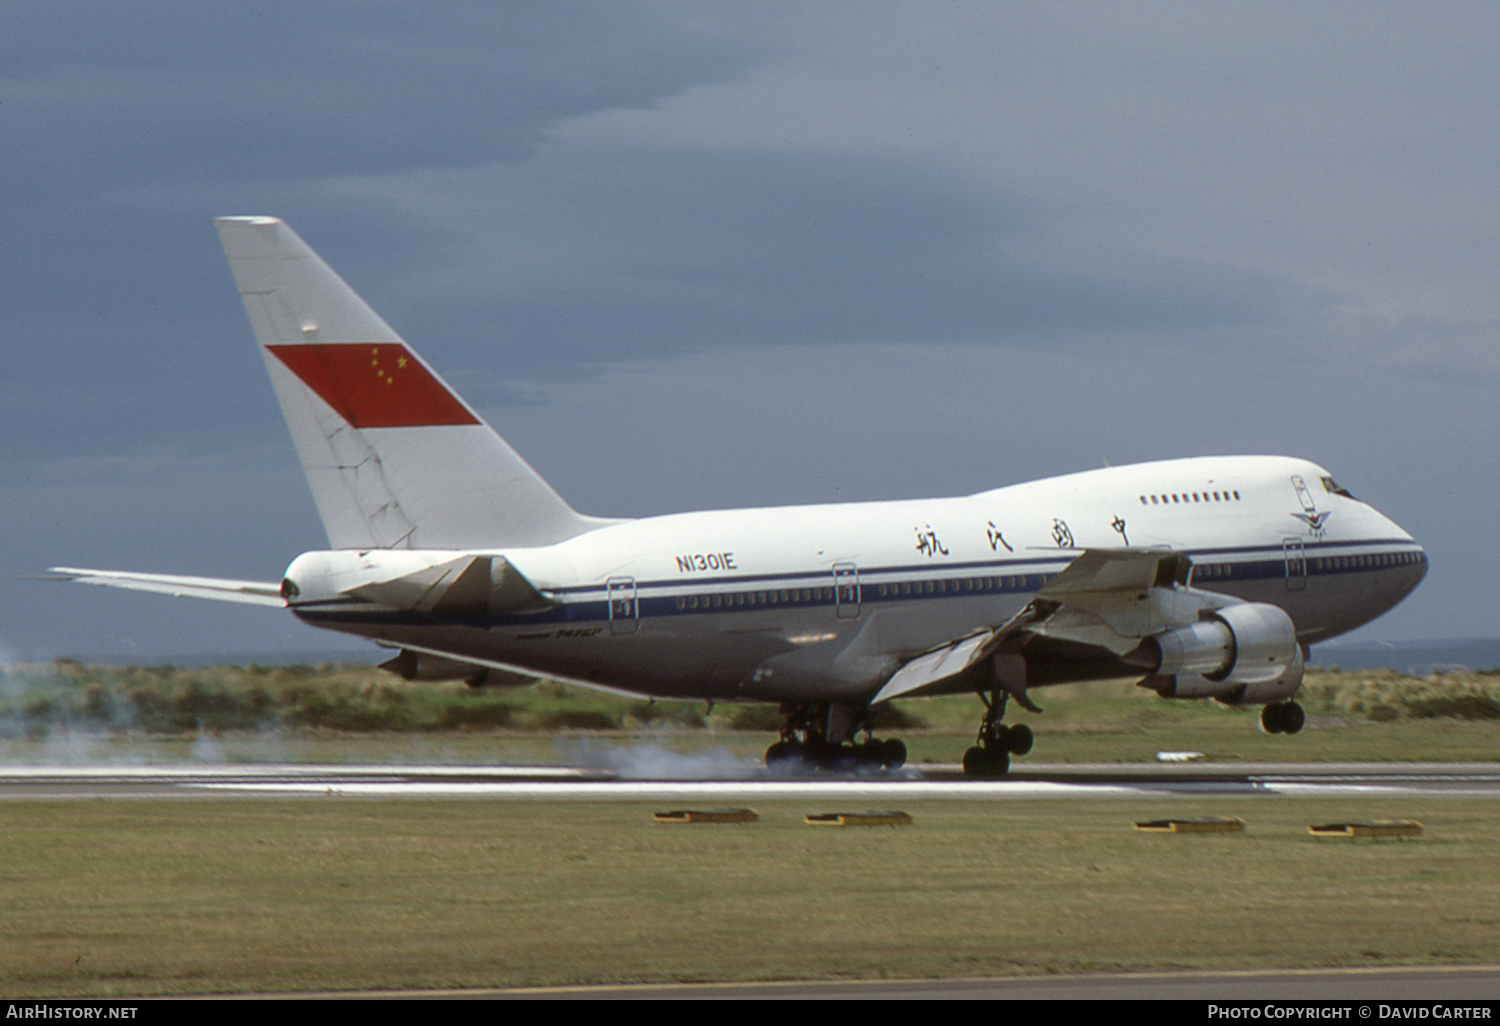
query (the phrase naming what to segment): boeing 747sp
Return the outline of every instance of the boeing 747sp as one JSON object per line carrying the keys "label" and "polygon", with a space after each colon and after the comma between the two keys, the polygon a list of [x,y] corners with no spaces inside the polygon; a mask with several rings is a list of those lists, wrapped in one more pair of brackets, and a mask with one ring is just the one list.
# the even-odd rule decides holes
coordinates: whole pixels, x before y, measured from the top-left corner
{"label": "boeing 747sp", "polygon": [[1406,532],[1306,460],[1269,456],[1187,458],[1089,471],[952,498],[699,512],[622,521],[577,513],[282,221],[267,217],[229,217],[216,224],[331,545],[296,557],[277,583],[54,567],[53,573],[85,583],[284,607],[309,624],[364,637],[398,652],[384,667],[413,680],[463,679],[476,686],[546,678],[657,698],[779,703],[785,720],[767,763],[902,765],[905,744],[871,736],[872,712],[894,698],[973,692],[985,703],[977,740],[963,761],[971,775],[997,775],[1032,747],[1030,729],[1003,723],[1009,700],[1033,710],[1032,689],[1062,682],[1127,677],[1162,696],[1261,706],[1264,730],[1295,734],[1305,719],[1296,699],[1308,646],[1365,624],[1402,601],[1427,572],[1425,551]]}

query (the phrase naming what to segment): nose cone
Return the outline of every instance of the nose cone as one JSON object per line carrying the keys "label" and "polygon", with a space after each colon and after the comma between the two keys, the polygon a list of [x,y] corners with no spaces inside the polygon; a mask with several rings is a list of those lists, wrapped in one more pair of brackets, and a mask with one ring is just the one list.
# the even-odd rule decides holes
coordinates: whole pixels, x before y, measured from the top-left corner
{"label": "nose cone", "polygon": [[1408,581],[1404,589],[1391,604],[1393,605],[1402,600],[1416,588],[1426,576],[1428,569],[1428,559],[1424,549],[1419,547],[1414,554],[1416,562],[1409,567]]}
{"label": "nose cone", "polygon": [[1378,538],[1385,538],[1397,543],[1395,551],[1369,557],[1387,565],[1377,567],[1374,576],[1374,592],[1382,613],[1394,607],[1407,597],[1424,579],[1428,570],[1428,559],[1425,551],[1408,532],[1384,515],[1370,508],[1370,514],[1380,522],[1381,531],[1371,536]]}
{"label": "nose cone", "polygon": [[1310,571],[1325,582],[1305,608],[1306,624],[1298,619],[1299,638],[1314,642],[1337,636],[1375,620],[1403,601],[1423,580],[1428,570],[1427,554],[1408,532],[1365,502],[1346,495],[1330,511],[1325,536],[1309,555]]}

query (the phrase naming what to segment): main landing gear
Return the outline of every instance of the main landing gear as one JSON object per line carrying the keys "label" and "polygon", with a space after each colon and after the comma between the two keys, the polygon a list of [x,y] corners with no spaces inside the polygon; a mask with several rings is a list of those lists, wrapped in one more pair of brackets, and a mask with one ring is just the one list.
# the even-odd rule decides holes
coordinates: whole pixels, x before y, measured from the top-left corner
{"label": "main landing gear", "polygon": [[1023,723],[1008,727],[1002,723],[1008,698],[1007,693],[997,690],[989,693],[981,691],[980,696],[987,710],[980,726],[976,745],[968,749],[963,758],[963,768],[966,776],[995,779],[1008,773],[1011,755],[1025,755],[1031,751],[1034,741],[1033,731]]}
{"label": "main landing gear", "polygon": [[[874,740],[866,730],[866,740],[858,743],[851,741],[855,731],[852,726],[840,726],[850,721],[847,709],[825,705],[800,704],[782,707],[788,721],[781,731],[781,738],[766,750],[765,759],[767,767],[773,771],[796,772],[817,769],[851,771],[900,768],[906,762],[907,750],[905,744],[899,739]],[[833,740],[843,734],[849,741]]]}
{"label": "main landing gear", "polygon": [[1264,732],[1272,734],[1284,733],[1289,735],[1298,733],[1303,727],[1305,722],[1305,714],[1300,704],[1294,701],[1268,704],[1263,707],[1261,717],[1261,725]]}

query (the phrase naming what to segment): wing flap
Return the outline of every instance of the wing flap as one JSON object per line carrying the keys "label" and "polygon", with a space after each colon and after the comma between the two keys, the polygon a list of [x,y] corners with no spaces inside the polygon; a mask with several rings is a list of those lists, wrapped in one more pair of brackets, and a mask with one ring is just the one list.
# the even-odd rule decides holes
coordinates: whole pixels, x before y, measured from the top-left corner
{"label": "wing flap", "polygon": [[[871,704],[919,692],[935,693],[938,685],[949,682],[985,659],[995,655],[1002,642],[1039,616],[1044,608],[1034,601],[1003,624],[992,629],[987,628],[921,654],[900,667],[873,698]],[[1006,665],[1004,675],[1014,678],[1017,674],[1014,666]],[[1006,682],[1024,689],[1024,679]]]}
{"label": "wing flap", "polygon": [[986,643],[991,640],[995,632],[987,630],[964,638],[938,649],[923,654],[904,664],[885,684],[872,700],[873,704],[909,694],[927,686],[957,675],[977,662]]}
{"label": "wing flap", "polygon": [[1126,594],[1145,591],[1153,587],[1167,587],[1174,583],[1185,585],[1191,563],[1185,556],[1170,550],[1131,547],[1115,549],[1086,549],[1042,588],[1040,593],[1056,597],[1095,594]]}
{"label": "wing flap", "polygon": [[876,694],[871,704],[899,697],[956,690],[962,682],[955,679],[988,658],[996,659],[992,681],[1025,703],[1027,662],[1015,653],[1021,644],[1042,639],[1097,654],[1097,660],[1116,660],[1137,646],[1141,638],[1161,629],[1193,621],[1201,609],[1212,608],[1232,600],[1185,588],[1190,562],[1179,553],[1159,548],[1086,549],[1038,591],[1030,604],[1005,623],[968,634],[920,654],[903,664]]}
{"label": "wing flap", "polygon": [[1115,650],[1128,639],[1139,639],[1162,629],[1194,621],[1202,608],[1213,608],[1233,600],[1187,587],[1192,562],[1185,556],[1167,549],[1087,549],[1036,593],[1038,598],[1057,603],[1060,607],[1037,632],[1099,644],[1101,636],[1112,636],[1103,646]]}

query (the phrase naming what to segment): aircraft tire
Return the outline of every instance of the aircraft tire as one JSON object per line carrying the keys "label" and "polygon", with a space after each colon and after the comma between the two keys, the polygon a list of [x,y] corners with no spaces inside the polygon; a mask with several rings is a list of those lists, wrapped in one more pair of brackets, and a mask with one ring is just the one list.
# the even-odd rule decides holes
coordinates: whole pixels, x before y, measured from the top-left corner
{"label": "aircraft tire", "polygon": [[1284,733],[1291,735],[1300,732],[1305,723],[1305,714],[1300,704],[1294,701],[1289,701],[1283,705],[1282,720],[1282,728]]}
{"label": "aircraft tire", "polygon": [[805,761],[812,766],[821,769],[829,769],[834,768],[849,755],[848,750],[836,742],[815,740],[807,743],[806,748]]}
{"label": "aircraft tire", "polygon": [[1009,771],[1009,753],[1002,749],[994,748],[987,749],[976,746],[967,749],[963,759],[963,768],[966,776],[982,779],[992,779],[1004,776]]}
{"label": "aircraft tire", "polygon": [[1017,724],[1008,729],[1005,739],[1005,746],[1009,753],[1018,756],[1024,756],[1032,750],[1034,743],[1034,734],[1030,727],[1024,724]]}
{"label": "aircraft tire", "polygon": [[765,761],[767,768],[774,771],[794,771],[802,768],[805,762],[805,754],[803,750],[803,746],[795,742],[783,741],[777,741],[766,750]]}
{"label": "aircraft tire", "polygon": [[1285,721],[1283,717],[1283,708],[1280,703],[1267,705],[1263,707],[1261,717],[1261,727],[1264,732],[1271,734],[1278,734],[1285,731]]}
{"label": "aircraft tire", "polygon": [[879,761],[884,768],[893,770],[901,768],[905,764],[907,757],[907,746],[899,739],[888,739],[882,742],[877,742],[880,754]]}

